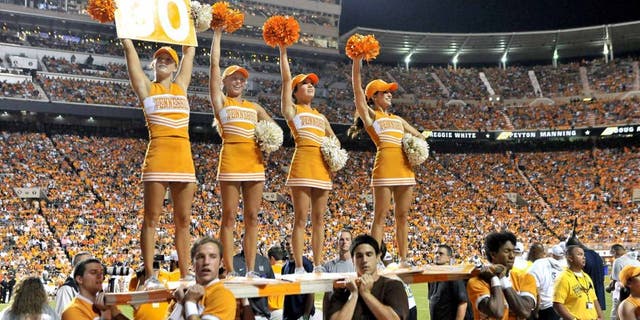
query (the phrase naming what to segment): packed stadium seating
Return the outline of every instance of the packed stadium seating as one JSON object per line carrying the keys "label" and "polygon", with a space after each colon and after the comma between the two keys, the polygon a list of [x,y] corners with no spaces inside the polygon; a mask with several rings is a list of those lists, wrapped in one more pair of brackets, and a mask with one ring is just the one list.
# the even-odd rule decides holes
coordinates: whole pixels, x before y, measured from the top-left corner
{"label": "packed stadium seating", "polygon": [[[432,249],[440,242],[453,243],[463,260],[480,253],[481,240],[487,232],[505,228],[517,233],[526,244],[534,240],[553,245],[559,241],[556,237],[566,237],[570,229],[567,224],[577,216],[580,222],[579,234],[593,243],[627,242],[634,243],[640,240],[637,228],[631,224],[610,228],[637,215],[638,206],[630,201],[630,190],[639,184],[640,158],[637,147],[558,152],[459,154],[436,154],[416,171],[418,182],[410,217],[410,248],[416,263],[430,262]],[[28,270],[40,270],[46,265],[52,275],[69,273],[69,264],[56,259],[52,267],[48,257],[70,255],[83,250],[91,251],[108,264],[124,263],[135,267],[139,262],[139,228],[142,205],[142,197],[139,170],[144,154],[146,139],[137,137],[88,135],[78,128],[67,132],[33,133],[2,131],[0,137],[7,148],[2,148],[3,177],[1,211],[11,227],[2,231],[3,245],[3,262],[16,268],[24,264]],[[351,152],[347,167],[335,175],[326,218],[327,259],[333,255],[333,237],[340,228],[350,226],[357,232],[366,232],[370,226],[371,204],[367,202],[369,172],[374,158],[373,152]],[[268,176],[265,191],[279,193],[284,200],[279,202],[264,201],[260,215],[260,248],[265,249],[280,242],[291,229],[292,220],[290,203],[284,183],[293,149],[284,148],[266,158]],[[193,142],[193,150],[199,183],[193,207],[192,229],[195,235],[216,235],[219,229],[220,209],[218,185],[215,178],[219,145],[203,142]],[[15,200],[12,189],[15,185],[46,188],[47,198],[36,207],[28,201]],[[169,202],[158,231],[160,248],[168,254],[172,247],[172,224]],[[518,206],[508,200],[504,193],[515,192],[524,198],[526,205]],[[385,240],[393,245],[393,219],[391,215],[387,220]],[[242,230],[241,215],[237,224],[238,240]],[[36,231],[24,233],[25,226]],[[46,255],[38,249],[46,247]],[[540,223],[539,216],[548,223]]]}
{"label": "packed stadium seating", "polygon": [[[615,242],[636,243],[640,241],[637,218],[639,206],[631,201],[630,191],[640,185],[640,165],[639,146],[551,152],[531,147],[530,152],[450,153],[433,152],[431,158],[416,170],[417,185],[410,215],[410,252],[415,263],[429,263],[434,245],[445,242],[454,245],[460,262],[481,254],[481,241],[488,232],[505,228],[516,233],[528,245],[535,240],[552,246],[571,231],[568,223],[578,217],[578,233],[586,242],[604,245]],[[20,124],[4,127],[0,131],[0,195],[0,218],[6,228],[1,230],[0,261],[2,268],[31,273],[47,270],[59,284],[70,271],[68,258],[78,251],[91,251],[108,264],[136,266],[140,263],[139,234],[142,211],[142,193],[139,172],[148,139],[127,131],[100,133],[81,127],[52,128],[45,125],[25,130]],[[639,79],[632,69],[638,58],[626,57],[608,63],[595,59],[549,65],[494,67],[462,67],[434,66],[406,68],[370,63],[363,68],[365,82],[378,77],[400,83],[392,110],[421,130],[443,129],[474,130],[563,128],[640,123],[639,100],[610,98],[585,101],[578,99],[590,95],[630,92]],[[0,42],[34,49],[40,65],[33,73],[21,73],[33,81],[10,82],[7,77],[16,69],[0,73],[0,85],[4,98],[126,107],[139,107],[137,99],[130,88],[121,47],[114,34],[78,33],[78,31],[2,23]],[[346,225],[357,233],[368,232],[372,218],[369,181],[374,153],[351,151],[348,165],[335,176],[326,218],[326,259],[334,255],[333,236]],[[319,60],[297,54],[290,58],[293,73],[317,72],[321,78],[313,105],[333,123],[352,123],[354,111],[350,80],[351,66],[347,59]],[[291,233],[292,210],[285,182],[292,149],[283,148],[265,158],[268,176],[264,191],[280,194],[278,202],[263,201],[260,216],[259,247],[263,253]],[[194,235],[218,235],[221,211],[216,171],[220,145],[205,141],[194,141],[192,145],[198,181],[191,226]],[[246,97],[263,105],[273,117],[280,115],[280,84],[277,51],[258,53],[233,49],[223,51],[222,65],[239,64],[249,68],[252,83]],[[188,98],[193,112],[212,113],[208,98],[208,41],[201,40]],[[160,250],[167,255],[173,246],[171,204],[169,200],[158,229]],[[36,202],[16,199],[13,187],[39,187],[46,190],[46,198]],[[544,97],[560,99],[553,105],[528,104],[536,96],[527,72],[535,72]],[[117,62],[88,63],[67,58],[71,54],[90,54]],[[395,253],[393,217],[388,216],[384,239]],[[489,100],[487,89],[477,74],[483,72],[502,101]],[[309,15],[305,22],[322,25],[335,23],[326,17]],[[138,43],[140,57],[149,57],[157,46]],[[580,80],[580,67],[586,68],[591,92],[586,92]],[[256,15],[269,16],[274,8],[251,7]],[[525,201],[516,205],[504,194],[517,193]],[[250,30],[240,36],[260,37],[258,30]],[[242,231],[242,216],[238,217],[236,240]],[[465,100],[465,104],[447,104],[451,100]],[[316,0],[333,4],[337,0]],[[5,55],[0,66],[7,67]],[[505,103],[503,99],[521,99]]]}

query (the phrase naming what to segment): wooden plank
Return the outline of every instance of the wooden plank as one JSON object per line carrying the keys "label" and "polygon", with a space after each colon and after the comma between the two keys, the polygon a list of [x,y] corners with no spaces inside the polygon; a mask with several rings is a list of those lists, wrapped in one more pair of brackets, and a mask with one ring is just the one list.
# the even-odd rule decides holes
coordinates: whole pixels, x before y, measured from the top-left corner
{"label": "wooden plank", "polygon": [[[264,297],[274,295],[289,295],[331,291],[335,288],[343,287],[348,280],[356,278],[356,272],[352,273],[325,273],[319,274],[313,273],[284,275],[279,279],[272,279],[236,277],[229,279],[222,280],[225,286],[233,293],[236,298],[243,298]],[[471,264],[460,265],[440,266],[432,265],[407,269],[390,269],[382,271],[382,275],[399,277],[408,284],[417,283],[458,280],[470,278],[475,270],[475,266]],[[105,293],[105,301],[106,305],[123,304],[137,304],[167,301],[172,298],[172,291],[179,286],[181,282],[170,282],[167,289],[148,291],[117,293]]]}

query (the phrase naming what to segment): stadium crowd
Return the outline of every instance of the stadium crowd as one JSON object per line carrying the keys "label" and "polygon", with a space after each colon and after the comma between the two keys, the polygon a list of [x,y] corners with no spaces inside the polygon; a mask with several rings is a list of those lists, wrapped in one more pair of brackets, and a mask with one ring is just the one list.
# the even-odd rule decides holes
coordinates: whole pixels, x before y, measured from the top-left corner
{"label": "stadium crowd", "polygon": [[[568,232],[567,223],[577,216],[581,216],[578,232],[585,239],[598,243],[625,242],[634,243],[640,240],[637,228],[631,224],[614,228],[609,227],[637,215],[638,205],[631,202],[629,193],[638,183],[640,160],[637,146],[618,149],[597,149],[590,151],[466,154],[437,154],[416,170],[417,186],[410,216],[410,250],[413,261],[420,264],[431,261],[432,247],[443,242],[453,243],[461,261],[479,254],[482,237],[492,230],[509,229],[527,241],[535,240],[545,243],[555,243]],[[139,262],[139,226],[142,204],[139,168],[130,164],[142,162],[146,139],[125,136],[113,137],[85,135],[80,129],[77,133],[30,133],[7,131],[1,133],[2,145],[3,177],[1,210],[10,227],[2,231],[3,246],[0,250],[4,267],[38,272],[47,265],[52,276],[59,281],[70,271],[65,257],[81,251],[90,251],[109,265],[122,264],[136,267]],[[368,172],[373,160],[373,153],[351,151],[347,167],[335,176],[327,214],[326,239],[330,240],[341,229],[349,225],[356,234],[367,232],[371,220],[366,218],[372,209],[369,199]],[[291,231],[292,223],[290,200],[284,182],[291,149],[283,148],[267,157],[267,191],[278,194],[278,202],[263,201],[260,215],[259,248],[265,250],[281,241]],[[215,235],[219,229],[220,209],[219,191],[215,178],[219,145],[206,142],[194,142],[192,146],[199,184],[193,206],[192,229],[195,235]],[[160,224],[159,246],[163,253],[169,255],[173,237],[171,215],[165,214]],[[34,202],[14,198],[13,187],[41,187],[47,198]],[[387,219],[385,242],[394,244],[392,216]],[[527,203],[516,205],[508,200],[505,193],[518,193]],[[242,224],[238,222],[236,239],[240,239]],[[38,232],[24,232],[25,227]],[[326,257],[334,255],[330,248]],[[170,200],[166,210],[170,212]]]}

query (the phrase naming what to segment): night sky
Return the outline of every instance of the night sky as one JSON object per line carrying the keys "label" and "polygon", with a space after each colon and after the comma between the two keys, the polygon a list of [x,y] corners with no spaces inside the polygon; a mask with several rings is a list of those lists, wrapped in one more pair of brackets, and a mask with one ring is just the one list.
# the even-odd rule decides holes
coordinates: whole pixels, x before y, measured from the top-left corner
{"label": "night sky", "polygon": [[343,0],[340,27],[340,34],[347,32],[357,26],[391,30],[430,32],[474,33],[549,30],[582,27],[640,20],[640,1],[636,0],[586,0],[582,1],[552,0],[510,0],[504,1],[456,0]]}

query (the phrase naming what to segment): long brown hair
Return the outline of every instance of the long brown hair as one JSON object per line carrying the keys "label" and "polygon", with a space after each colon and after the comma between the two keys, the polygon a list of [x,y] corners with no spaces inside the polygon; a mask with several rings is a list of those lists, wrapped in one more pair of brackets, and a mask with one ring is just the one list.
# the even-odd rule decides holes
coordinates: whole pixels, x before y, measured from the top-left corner
{"label": "long brown hair", "polygon": [[347,135],[352,139],[356,139],[362,132],[364,128],[364,122],[357,113],[354,116],[354,121],[352,125],[348,128]]}
{"label": "long brown hair", "polygon": [[8,312],[12,315],[16,317],[22,316],[28,319],[38,315],[41,313],[48,302],[48,298],[44,286],[39,278],[35,277],[29,277],[22,280],[21,282],[17,284],[15,292],[12,298],[11,304],[8,309]]}

